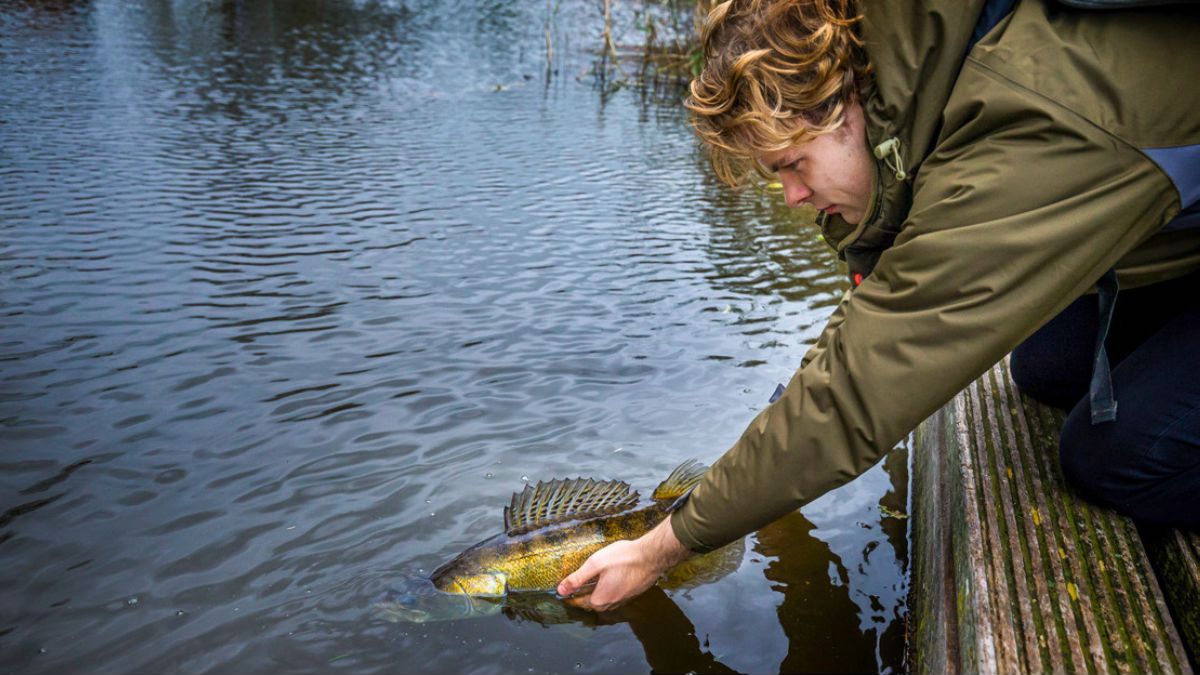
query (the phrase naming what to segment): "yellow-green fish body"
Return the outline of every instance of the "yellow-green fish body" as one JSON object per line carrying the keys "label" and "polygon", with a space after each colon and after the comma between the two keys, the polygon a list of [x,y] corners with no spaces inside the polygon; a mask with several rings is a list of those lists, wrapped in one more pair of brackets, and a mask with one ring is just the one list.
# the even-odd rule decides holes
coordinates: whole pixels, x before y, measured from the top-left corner
{"label": "yellow-green fish body", "polygon": [[511,591],[551,591],[565,577],[576,570],[597,550],[616,541],[639,538],[665,519],[698,482],[706,467],[694,461],[688,461],[676,468],[647,501],[638,499],[638,493],[630,491],[628,484],[618,481],[558,480],[527,487],[523,492],[514,494],[511,505],[505,509],[505,532],[473,546],[433,572],[431,579],[435,587],[442,592],[477,597],[500,597]]}

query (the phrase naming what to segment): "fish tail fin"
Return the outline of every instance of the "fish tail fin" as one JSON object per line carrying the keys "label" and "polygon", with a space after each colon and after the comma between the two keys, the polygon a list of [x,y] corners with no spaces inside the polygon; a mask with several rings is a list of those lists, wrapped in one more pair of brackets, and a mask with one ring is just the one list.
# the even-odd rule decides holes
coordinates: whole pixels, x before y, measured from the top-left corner
{"label": "fish tail fin", "polygon": [[659,501],[679,501],[690,493],[693,488],[697,485],[707,470],[707,466],[693,459],[689,459],[675,468],[671,473],[653,492],[652,498]]}

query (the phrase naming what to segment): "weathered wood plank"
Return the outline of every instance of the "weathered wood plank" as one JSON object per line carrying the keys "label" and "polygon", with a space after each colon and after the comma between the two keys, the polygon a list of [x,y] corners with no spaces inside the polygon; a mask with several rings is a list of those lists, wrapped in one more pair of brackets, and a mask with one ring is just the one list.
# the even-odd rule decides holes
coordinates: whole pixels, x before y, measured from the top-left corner
{"label": "weathered wood plank", "polygon": [[1172,609],[1183,639],[1191,657],[1193,666],[1200,661],[1200,533],[1190,533],[1172,529],[1144,528],[1143,539],[1162,584],[1169,605]]}
{"label": "weathered wood plank", "polygon": [[1061,658],[1055,660],[1054,667],[1065,671],[1080,671],[1086,667],[1080,633],[1076,628],[1082,614],[1073,609],[1068,588],[1068,579],[1074,576],[1069,564],[1068,550],[1074,552],[1074,543],[1061,525],[1067,518],[1057,501],[1051,497],[1049,489],[1053,479],[1047,472],[1044,456],[1037,453],[1022,403],[1014,388],[1004,378],[997,378],[996,385],[1003,394],[1014,423],[1008,427],[1009,435],[1006,440],[1011,446],[1020,448],[1019,456],[1033,460],[1021,464],[1021,473],[1029,480],[1026,488],[1036,504],[1032,508],[1048,526],[1038,528],[1040,550],[1044,567],[1050,570],[1051,575],[1046,581],[1046,593],[1042,598],[1042,604],[1051,614],[1052,621],[1048,625],[1049,639],[1057,643],[1047,646],[1051,653],[1061,654]]}
{"label": "weathered wood plank", "polygon": [[[1135,526],[1129,520],[1079,499],[1065,486],[1057,461],[1057,438],[1063,415],[1020,397],[1012,383],[1004,361],[968,387],[917,430],[913,474],[913,669],[919,672],[1005,673],[1010,672],[1191,673],[1191,666]],[[1170,560],[1185,575],[1200,570],[1200,546],[1193,546]]]}
{"label": "weathered wood plank", "polygon": [[[976,480],[976,492],[983,495],[987,522],[996,522],[992,551],[1007,551],[1007,555],[990,557],[991,561],[997,566],[996,576],[1004,575],[1004,584],[997,584],[997,591],[1011,601],[997,603],[993,606],[1001,640],[997,651],[1007,658],[1002,658],[998,664],[1003,672],[1029,672],[1030,665],[1037,661],[1036,631],[1020,631],[1019,627],[1032,625],[1034,620],[1027,583],[1028,578],[1021,539],[1023,535],[1018,526],[1019,511],[1013,505],[1010,492],[1001,483],[1002,479],[992,468],[1003,460],[996,456],[999,451],[988,432],[995,428],[982,410],[979,385],[967,389],[970,411],[969,423],[972,434],[967,450],[974,453],[974,475],[963,478]],[[1011,642],[1013,649],[1005,649]]]}
{"label": "weathered wood plank", "polygon": [[[958,615],[953,605],[955,598],[952,581],[955,576],[947,567],[954,565],[943,552],[951,550],[949,526],[951,519],[949,508],[950,500],[943,493],[949,487],[944,481],[932,480],[918,484],[914,482],[912,489],[924,493],[912,501],[912,522],[928,523],[921,538],[913,541],[912,563],[914,567],[912,578],[909,651],[913,670],[957,675],[958,636],[956,626],[949,620]],[[916,445],[945,448],[945,436],[953,433],[953,416],[944,408],[937,412],[917,430]],[[918,452],[913,455],[914,473],[940,476],[943,472],[942,463],[946,461],[945,452]]]}
{"label": "weathered wood plank", "polygon": [[[1084,559],[1084,551],[1079,538],[1080,524],[1072,508],[1073,500],[1061,480],[1061,475],[1057,470],[1057,457],[1051,452],[1038,452],[1037,448],[1057,447],[1057,429],[1061,427],[1063,416],[1052,410],[1024,400],[1017,408],[1018,422],[1026,421],[1030,452],[1035,455],[1039,476],[1046,492],[1059,542],[1057,553],[1064,563],[1064,591],[1067,597],[1060,599],[1060,607],[1069,608],[1069,612],[1064,611],[1064,631],[1068,637],[1069,644],[1079,643],[1078,658],[1073,660],[1077,672],[1088,670],[1090,665],[1095,666],[1095,672],[1110,672],[1105,637],[1092,602],[1094,593],[1081,563]],[[1078,594],[1079,587],[1087,588],[1089,592]],[[1086,656],[1082,651],[1084,642],[1087,648]]]}

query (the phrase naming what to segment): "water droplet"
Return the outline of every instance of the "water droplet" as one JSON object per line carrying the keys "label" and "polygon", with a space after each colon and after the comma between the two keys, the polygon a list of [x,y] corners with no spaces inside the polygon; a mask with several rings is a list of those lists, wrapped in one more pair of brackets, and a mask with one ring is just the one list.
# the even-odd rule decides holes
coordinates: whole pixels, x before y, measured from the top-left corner
{"label": "water droplet", "polygon": [[574,666],[575,669],[578,670],[582,668],[582,664],[581,662],[577,662]]}
{"label": "water droplet", "polygon": [[490,479],[494,478],[494,473],[490,472],[489,472],[485,474],[484,478],[486,479]]}
{"label": "water droplet", "polygon": [[43,647],[41,648],[39,648],[39,654],[43,654],[47,653],[47,649]]}
{"label": "water droplet", "polygon": [[430,515],[431,517],[436,516],[436,512],[431,512]]}
{"label": "water droplet", "polygon": [[522,475],[521,478],[521,479],[523,482],[527,482],[531,479],[526,475]]}
{"label": "water droplet", "polygon": [[430,504],[431,503],[431,499],[426,499],[425,502],[426,504]]}
{"label": "water droplet", "polygon": [[176,614],[174,614],[178,617],[181,617],[185,615],[185,612],[182,610],[177,610]]}
{"label": "water droplet", "polygon": [[133,597],[126,601],[128,606],[132,606],[138,604],[138,599],[137,597]]}

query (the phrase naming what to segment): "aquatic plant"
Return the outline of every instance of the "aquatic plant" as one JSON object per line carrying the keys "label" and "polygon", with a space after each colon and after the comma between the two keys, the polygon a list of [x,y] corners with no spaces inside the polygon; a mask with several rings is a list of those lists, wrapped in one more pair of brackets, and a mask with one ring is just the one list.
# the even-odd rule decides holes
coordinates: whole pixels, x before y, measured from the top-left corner
{"label": "aquatic plant", "polygon": [[[601,21],[600,42],[592,68],[592,74],[600,86],[609,91],[632,86],[663,87],[675,88],[684,85],[701,70],[702,58],[699,41],[700,29],[707,14],[719,0],[625,0],[595,0],[598,6]],[[547,27],[546,32],[547,64],[553,60],[553,44],[549,25],[558,8],[547,0]]]}

